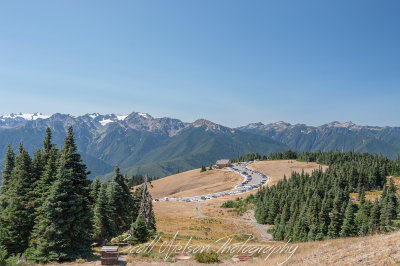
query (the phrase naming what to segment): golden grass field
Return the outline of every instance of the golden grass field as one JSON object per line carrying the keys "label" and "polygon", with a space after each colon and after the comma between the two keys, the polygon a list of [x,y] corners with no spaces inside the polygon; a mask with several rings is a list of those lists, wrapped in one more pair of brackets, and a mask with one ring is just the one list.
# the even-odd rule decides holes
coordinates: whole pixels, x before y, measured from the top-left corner
{"label": "golden grass field", "polygon": [[329,167],[325,165],[320,165],[316,163],[312,162],[301,162],[293,160],[275,160],[273,161],[262,161],[256,162],[248,166],[248,168],[258,171],[267,175],[271,179],[267,182],[268,186],[275,185],[278,181],[283,179],[285,174],[287,178],[290,178],[292,172],[296,172],[300,173],[303,171],[310,174],[315,170],[320,167],[324,170]]}
{"label": "golden grass field", "polygon": [[209,170],[201,173],[199,168],[189,171],[169,176],[151,182],[153,187],[149,191],[153,198],[174,197],[183,197],[200,195],[227,190],[232,188],[236,185],[241,182],[242,178],[239,174],[229,171],[213,170]]}

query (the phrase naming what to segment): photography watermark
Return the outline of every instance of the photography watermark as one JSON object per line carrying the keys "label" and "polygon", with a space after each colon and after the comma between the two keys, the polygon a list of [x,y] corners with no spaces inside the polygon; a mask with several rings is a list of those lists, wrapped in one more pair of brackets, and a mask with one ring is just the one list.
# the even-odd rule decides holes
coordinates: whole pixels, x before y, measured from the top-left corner
{"label": "photography watermark", "polygon": [[285,263],[296,253],[298,246],[290,244],[290,240],[284,243],[260,244],[253,244],[250,242],[254,239],[253,235],[249,234],[247,239],[236,243],[234,238],[241,235],[236,234],[230,235],[216,240],[214,244],[201,245],[192,243],[193,237],[191,237],[185,242],[177,242],[178,233],[177,231],[171,240],[167,241],[163,241],[159,235],[155,236],[152,241],[134,246],[130,245],[121,252],[134,254],[147,253],[153,252],[161,254],[165,254],[164,259],[165,261],[174,254],[179,253],[190,253],[195,254],[197,253],[208,252],[212,250],[219,254],[245,255],[252,256],[264,254],[265,256],[264,260],[266,261],[275,255],[281,254],[284,260],[276,264],[281,265]]}

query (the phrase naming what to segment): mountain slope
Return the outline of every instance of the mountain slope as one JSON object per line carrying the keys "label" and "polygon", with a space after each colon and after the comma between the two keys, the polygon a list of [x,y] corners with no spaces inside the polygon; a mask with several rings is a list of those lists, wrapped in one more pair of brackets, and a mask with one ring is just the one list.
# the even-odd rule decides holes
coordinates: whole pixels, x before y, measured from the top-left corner
{"label": "mountain slope", "polygon": [[353,150],[358,152],[381,153],[389,157],[394,158],[400,153],[400,127],[380,127],[358,126],[351,122],[344,123],[334,122],[317,127],[308,126],[303,124],[292,125],[284,122],[278,122],[265,125],[261,123],[254,123],[237,129],[244,132],[256,134],[269,137],[275,140],[283,143],[287,145],[292,149],[299,151],[314,151],[319,150],[323,151],[336,150],[342,150],[346,151]]}
{"label": "mountain slope", "polygon": [[[147,173],[152,176],[163,176],[168,175],[177,171],[184,171],[200,167],[204,165],[214,164],[217,159],[224,158],[232,158],[244,153],[257,152],[264,154],[285,150],[287,146],[263,136],[251,134],[229,129],[229,132],[222,133],[209,131],[206,127],[191,127],[184,130],[178,135],[171,138],[166,145],[160,146],[151,152],[146,154],[132,167],[129,167],[123,170],[130,175],[141,173]],[[107,179],[111,177],[112,173],[102,177],[102,179]]]}
{"label": "mountain slope", "polygon": [[251,152],[269,153],[283,150],[289,148],[283,144],[266,137],[243,132],[222,126],[203,119],[198,120],[192,123],[185,123],[177,119],[165,118],[155,118],[145,113],[132,113],[128,115],[117,115],[113,114],[103,115],[95,113],[77,117],[61,114],[55,114],[50,117],[42,115],[28,116],[23,114],[13,115],[13,120],[7,116],[0,117],[0,158],[3,160],[8,143],[16,148],[21,141],[30,153],[42,145],[46,127],[50,127],[53,132],[53,141],[59,148],[62,144],[68,127],[73,125],[77,144],[84,160],[92,173],[92,177],[106,174],[112,172],[114,165],[119,165],[124,172],[135,173],[148,173],[154,176],[164,176],[180,170],[187,170],[199,167],[203,164],[213,163],[223,157],[234,157],[240,154]]}

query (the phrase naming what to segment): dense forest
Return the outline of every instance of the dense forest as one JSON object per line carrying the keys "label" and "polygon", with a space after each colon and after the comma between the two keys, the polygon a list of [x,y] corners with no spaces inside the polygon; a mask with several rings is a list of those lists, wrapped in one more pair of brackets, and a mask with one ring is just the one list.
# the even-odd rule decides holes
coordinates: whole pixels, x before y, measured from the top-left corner
{"label": "dense forest", "polygon": [[35,262],[64,261],[70,261],[80,258],[90,257],[92,253],[91,247],[93,243],[104,244],[112,238],[128,231],[132,232],[131,242],[138,242],[146,240],[155,230],[155,222],[153,213],[148,217],[143,217],[145,212],[141,209],[143,198],[152,197],[138,189],[132,193],[130,189],[132,185],[139,185],[142,181],[140,176],[128,178],[122,176],[118,167],[116,167],[113,179],[106,183],[102,184],[97,180],[92,183],[88,178],[89,173],[77,150],[72,127],[70,127],[62,148],[58,150],[52,142],[51,129],[47,129],[42,149],[37,149],[32,158],[20,143],[18,155],[9,144],[6,156],[2,184],[0,188],[0,264],[24,254],[27,259]]}
{"label": "dense forest", "polygon": [[231,162],[235,163],[238,162],[250,161],[259,160],[273,160],[292,159],[297,159],[298,155],[297,153],[291,150],[287,150],[283,152],[272,153],[269,155],[262,155],[259,153],[250,153],[231,159]]}
{"label": "dense forest", "polygon": [[[292,173],[290,179],[285,178],[276,185],[260,189],[253,200],[256,206],[255,217],[259,223],[274,225],[273,235],[275,240],[307,241],[350,236],[362,236],[379,232],[386,232],[398,229],[400,225],[400,210],[399,197],[392,177],[387,184],[387,176],[395,176],[400,174],[400,158],[394,161],[379,155],[362,154],[353,152],[307,152],[298,154],[291,151],[264,156],[254,154],[246,155],[235,160],[245,159],[295,159],[308,162],[315,162],[330,166],[327,170],[318,169],[311,174],[299,173]],[[365,196],[367,191],[373,190],[382,191],[381,195],[373,201],[367,200]],[[358,200],[350,199],[350,193],[358,193]]]}

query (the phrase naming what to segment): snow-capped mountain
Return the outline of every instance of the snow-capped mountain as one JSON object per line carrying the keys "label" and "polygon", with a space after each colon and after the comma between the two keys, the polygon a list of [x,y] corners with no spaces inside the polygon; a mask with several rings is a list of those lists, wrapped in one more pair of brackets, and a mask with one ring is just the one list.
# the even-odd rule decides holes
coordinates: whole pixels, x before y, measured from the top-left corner
{"label": "snow-capped mountain", "polygon": [[18,114],[10,113],[12,114],[0,116],[0,128],[9,128],[16,127],[28,121],[34,121],[40,119],[46,119],[50,117],[41,113],[32,113],[34,114],[28,113],[16,113]]}
{"label": "snow-capped mountain", "polygon": [[0,119],[1,121],[12,120],[20,119],[27,120],[46,119],[51,117],[37,112],[32,114],[28,113],[20,113],[16,114],[12,113],[8,115],[0,116]]}
{"label": "snow-capped mountain", "polygon": [[234,130],[217,124],[205,119],[199,119],[192,123],[185,123],[178,119],[174,119],[166,117],[160,118],[153,118],[150,114],[138,112],[134,112],[128,115],[126,114],[109,114],[91,113],[80,116],[76,116],[59,114],[55,114],[51,116],[45,115],[41,113],[27,114],[23,114],[23,113],[0,116],[0,128],[10,128],[22,125],[29,121],[34,121],[40,119],[44,120],[43,122],[49,125],[53,122],[63,120],[66,126],[69,124],[73,125],[77,123],[86,123],[89,128],[96,131],[98,130],[103,131],[107,128],[116,124],[126,129],[128,128],[137,130],[153,132],[161,132],[166,133],[170,136],[174,136],[183,130],[192,127],[203,127],[206,131],[219,132],[229,132],[234,133]]}
{"label": "snow-capped mountain", "polygon": [[54,141],[58,147],[63,146],[63,139],[69,126],[73,126],[77,144],[84,159],[94,176],[112,172],[115,165],[119,165],[124,171],[132,174],[139,172],[159,176],[190,169],[206,164],[214,163],[217,159],[235,157],[239,154],[250,152],[268,153],[283,150],[288,147],[267,137],[250,134],[216,124],[203,118],[191,123],[167,117],[156,118],[146,113],[134,112],[130,114],[109,114],[91,113],[79,116],[58,113],[48,116],[37,113],[32,115],[22,114],[1,116],[5,119],[0,121],[0,161],[4,156],[8,143],[16,148],[21,141],[28,151],[32,152],[42,145],[44,135],[47,127],[52,129]]}

